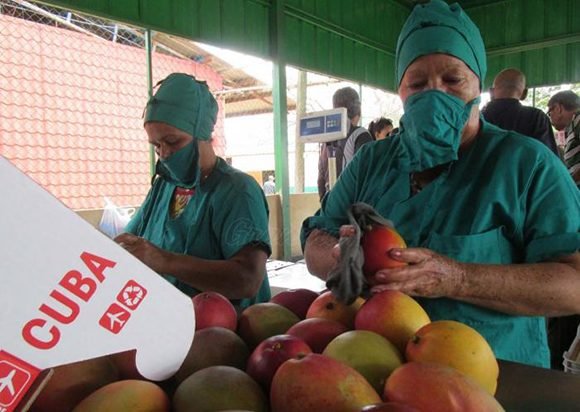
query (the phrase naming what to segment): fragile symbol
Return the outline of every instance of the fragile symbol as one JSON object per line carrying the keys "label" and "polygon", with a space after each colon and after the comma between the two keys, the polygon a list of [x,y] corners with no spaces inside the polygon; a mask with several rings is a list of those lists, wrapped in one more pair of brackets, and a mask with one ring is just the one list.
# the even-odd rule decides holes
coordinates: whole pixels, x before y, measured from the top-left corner
{"label": "fragile symbol", "polygon": [[132,280],[129,280],[117,297],[117,300],[131,310],[135,310],[140,304],[146,295],[147,294],[147,290],[136,282]]}

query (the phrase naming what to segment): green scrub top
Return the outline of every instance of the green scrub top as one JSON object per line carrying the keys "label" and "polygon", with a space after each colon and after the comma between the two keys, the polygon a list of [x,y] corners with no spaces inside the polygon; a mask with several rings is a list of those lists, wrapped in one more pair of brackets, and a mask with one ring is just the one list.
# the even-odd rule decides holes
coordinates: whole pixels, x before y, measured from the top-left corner
{"label": "green scrub top", "polygon": [[[223,159],[218,158],[215,168],[207,180],[197,187],[193,195],[179,216],[172,218],[169,212],[176,185],[158,177],[155,181],[143,204],[127,226],[126,231],[143,237],[162,249],[205,259],[222,260],[229,259],[247,245],[254,244],[262,248],[269,256],[271,252],[268,225],[268,206],[262,190],[254,179],[229,165]],[[253,298],[232,301],[239,310],[255,303],[266,302],[271,298],[267,274],[264,272],[264,279],[257,295]],[[166,279],[187,295],[192,296],[200,291],[165,273]]]}
{"label": "green scrub top", "polygon": [[[337,236],[339,227],[348,223],[345,210],[354,202],[370,203],[384,218],[391,219],[410,247],[424,247],[462,262],[489,264],[531,263],[546,260],[561,254],[570,254],[580,249],[580,194],[559,158],[534,139],[500,129],[482,120],[480,134],[473,144],[435,180],[416,195],[411,196],[409,173],[401,153],[399,136],[365,145],[341,175],[334,188],[323,200],[320,211],[304,221],[301,234],[302,245],[311,230],[318,228]],[[544,317],[514,316],[448,298],[417,298],[433,320],[450,319],[466,323],[480,332],[490,344],[498,358],[549,368],[549,354]]]}

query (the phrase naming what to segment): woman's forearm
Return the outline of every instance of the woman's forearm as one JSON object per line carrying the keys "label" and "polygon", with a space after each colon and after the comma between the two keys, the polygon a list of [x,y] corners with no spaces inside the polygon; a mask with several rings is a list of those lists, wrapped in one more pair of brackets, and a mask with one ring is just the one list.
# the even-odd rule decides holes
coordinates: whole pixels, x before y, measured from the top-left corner
{"label": "woman's forearm", "polygon": [[503,312],[517,315],[546,316],[559,316],[580,313],[580,253],[576,253],[551,262],[531,264],[492,265],[462,264],[464,273],[462,286],[458,290],[458,296],[453,297],[457,299]]}
{"label": "woman's forearm", "polygon": [[202,259],[191,256],[167,252],[168,254],[164,261],[163,267],[158,268],[158,272],[174,276],[181,281],[201,291],[214,291],[220,293],[230,299],[250,298],[256,295],[266,274],[265,265],[267,257],[266,253],[259,249],[246,251],[227,260],[214,260]]}

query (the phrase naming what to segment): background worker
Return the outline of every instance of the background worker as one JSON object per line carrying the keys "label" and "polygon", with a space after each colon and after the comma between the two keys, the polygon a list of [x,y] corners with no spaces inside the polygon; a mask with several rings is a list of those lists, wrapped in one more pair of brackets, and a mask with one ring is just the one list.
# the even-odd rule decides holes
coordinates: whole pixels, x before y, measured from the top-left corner
{"label": "background worker", "polygon": [[150,143],[154,146],[158,159],[153,184],[143,204],[126,227],[126,233],[119,235],[115,240],[144,263],[191,297],[202,291],[215,291],[227,297],[240,309],[251,304],[270,300],[270,292],[265,266],[266,259],[271,252],[268,230],[268,208],[262,189],[253,178],[230,166],[214,152],[211,141],[212,132],[217,118],[218,107],[206,84],[184,73],[173,73],[164,80],[146,106],[144,125]]}
{"label": "background worker", "polygon": [[374,120],[369,123],[368,130],[372,137],[376,140],[381,140],[386,138],[393,130],[393,125],[392,120],[388,119],[384,117],[379,118]]}
{"label": "background worker", "polygon": [[343,107],[347,109],[348,124],[349,130],[345,138],[337,141],[325,143],[321,144],[318,167],[318,177],[317,182],[320,201],[328,191],[330,187],[328,165],[328,159],[330,155],[336,158],[336,177],[338,178],[341,172],[352,159],[361,146],[369,142],[373,141],[373,137],[365,128],[358,126],[361,114],[361,104],[359,95],[352,87],[345,87],[336,91],[333,96],[333,108],[339,108]]}
{"label": "background worker", "polygon": [[525,75],[517,69],[509,68],[500,72],[494,79],[493,86],[490,90],[491,101],[482,109],[483,117],[489,122],[505,130],[512,130],[540,141],[559,157],[559,154],[551,125],[550,120],[544,112],[536,108],[522,105],[520,101],[525,100],[528,92]]}
{"label": "background worker", "polygon": [[565,134],[564,163],[565,162],[569,172],[579,189],[580,187],[580,97],[572,90],[558,92],[549,99],[548,106],[548,115],[555,128],[560,131],[564,130]]}

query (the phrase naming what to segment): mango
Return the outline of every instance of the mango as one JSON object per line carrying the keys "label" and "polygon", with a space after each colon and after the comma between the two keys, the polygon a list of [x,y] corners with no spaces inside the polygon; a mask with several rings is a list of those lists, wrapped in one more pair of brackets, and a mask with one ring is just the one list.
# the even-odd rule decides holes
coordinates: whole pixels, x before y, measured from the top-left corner
{"label": "mango", "polygon": [[421,411],[438,412],[500,412],[505,411],[497,400],[472,379],[453,368],[439,364],[418,362],[408,362],[395,370],[388,378],[385,387],[383,397],[386,401],[399,402],[415,408]]}
{"label": "mango", "polygon": [[177,389],[173,397],[173,412],[208,412],[228,410],[247,410],[257,412],[268,412],[268,405],[267,398],[258,384],[248,375],[239,369],[227,366],[212,366],[196,372],[183,381]]}
{"label": "mango", "polygon": [[239,336],[229,329],[221,327],[208,327],[196,332],[190,349],[182,365],[175,375],[174,378],[177,384],[181,383],[188,377],[199,370],[212,366],[231,366],[241,370],[245,370],[250,351],[245,343]]}
{"label": "mango", "polygon": [[337,336],[349,330],[345,325],[339,322],[328,319],[320,318],[312,318],[308,319],[305,319],[297,323],[287,330],[287,334],[295,336],[304,340],[315,353],[322,353],[329,342]]}
{"label": "mango", "polygon": [[353,329],[354,325],[354,320],[357,312],[364,302],[365,302],[363,298],[359,297],[350,305],[345,304],[336,299],[330,291],[325,291],[314,300],[307,311],[306,318],[322,318],[337,321],[343,324],[349,329]]}
{"label": "mango", "polygon": [[370,331],[348,331],[338,336],[329,343],[322,354],[340,361],[358,371],[373,387],[380,395],[383,391],[386,380],[391,373],[404,362],[401,354],[395,346],[382,336]]}
{"label": "mango", "polygon": [[87,397],[74,408],[73,412],[101,412],[105,411],[126,412],[170,412],[170,403],[169,399],[165,393],[160,387],[153,383],[148,381],[134,380],[124,380],[109,384],[99,389]]}
{"label": "mango", "polygon": [[288,329],[301,320],[292,311],[278,304],[268,302],[256,304],[248,307],[240,314],[238,321],[238,334],[246,343],[252,352],[258,344],[269,337],[276,335],[285,334]]}
{"label": "mango", "polygon": [[271,298],[270,302],[279,304],[287,308],[297,315],[301,319],[305,318],[307,311],[311,304],[320,294],[308,289],[300,288],[298,289],[293,289],[282,291]]}
{"label": "mango", "polygon": [[381,401],[380,397],[364,377],[352,368],[334,359],[320,354],[309,354],[300,359],[290,359],[283,363],[276,372],[272,381],[270,395],[272,412],[292,412],[321,411],[344,412],[357,412],[367,405],[377,403]]}
{"label": "mango", "polygon": [[405,354],[407,361],[429,362],[436,363],[452,367],[472,378],[493,396],[495,394],[499,372],[499,366],[492,349],[482,335],[468,325],[454,321],[441,320],[433,322],[419,329],[407,344]]}
{"label": "mango", "polygon": [[422,412],[417,409],[413,407],[401,403],[395,402],[385,402],[379,404],[369,405],[363,408],[360,412]]}
{"label": "mango", "polygon": [[229,299],[217,292],[207,291],[195,295],[192,299],[195,315],[195,327],[196,331],[209,327],[223,327],[235,331],[237,327],[237,313],[234,306]]}
{"label": "mango", "polygon": [[371,279],[377,271],[387,268],[394,268],[406,265],[406,262],[401,262],[391,258],[388,253],[391,248],[406,248],[406,243],[399,233],[393,228],[386,226],[374,225],[369,229],[364,231],[361,240],[361,244],[364,256],[364,260],[363,271],[367,279]]}
{"label": "mango", "polygon": [[368,330],[377,333],[385,338],[395,345],[401,354],[405,353],[407,343],[415,333],[419,329],[430,322],[429,316],[416,300],[401,292],[388,290],[372,295],[359,310],[356,315],[354,324],[356,330]]}

